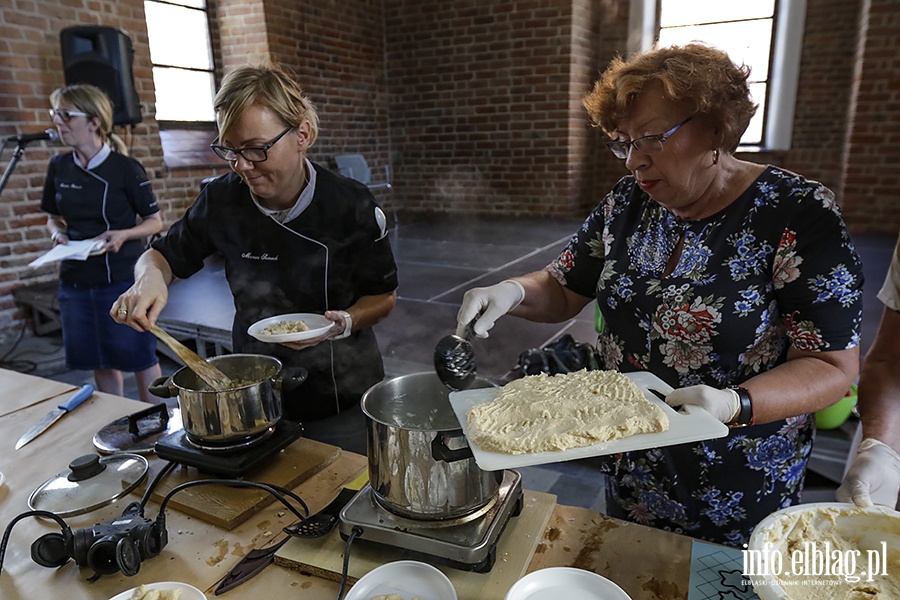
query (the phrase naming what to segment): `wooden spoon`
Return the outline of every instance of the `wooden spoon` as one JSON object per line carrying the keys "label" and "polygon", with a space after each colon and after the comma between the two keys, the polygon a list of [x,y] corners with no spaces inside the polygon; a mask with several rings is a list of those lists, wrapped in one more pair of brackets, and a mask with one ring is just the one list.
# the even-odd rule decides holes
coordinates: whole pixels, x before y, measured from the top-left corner
{"label": "wooden spoon", "polygon": [[233,383],[228,376],[160,328],[154,324],[150,330],[153,334],[175,352],[185,365],[216,391],[224,390],[233,387]]}

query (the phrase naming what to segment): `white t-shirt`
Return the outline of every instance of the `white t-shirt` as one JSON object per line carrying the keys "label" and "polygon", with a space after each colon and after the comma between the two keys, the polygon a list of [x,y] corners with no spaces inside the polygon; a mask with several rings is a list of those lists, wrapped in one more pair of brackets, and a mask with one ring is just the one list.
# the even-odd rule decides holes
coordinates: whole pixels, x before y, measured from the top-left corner
{"label": "white t-shirt", "polygon": [[889,308],[896,311],[900,311],[900,237],[897,242],[891,263],[884,283],[878,294],[878,298]]}

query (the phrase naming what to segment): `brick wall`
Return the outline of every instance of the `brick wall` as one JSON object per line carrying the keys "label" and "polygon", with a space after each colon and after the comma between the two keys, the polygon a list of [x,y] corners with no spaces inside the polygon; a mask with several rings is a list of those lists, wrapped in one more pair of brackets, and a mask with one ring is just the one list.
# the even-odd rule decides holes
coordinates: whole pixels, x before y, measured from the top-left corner
{"label": "brick wall", "polygon": [[[158,138],[156,125],[148,109],[153,102],[146,28],[141,0],[96,0],[90,3],[41,1],[3,5],[0,11],[0,137],[19,132],[39,131],[52,126],[47,111],[50,92],[65,83],[59,46],[59,30],[72,25],[113,25],[124,29],[132,39],[136,52],[134,71],[138,94],[142,101],[144,120],[125,141],[132,145],[134,154],[154,178],[158,178],[162,167],[161,153],[155,150],[149,140]],[[55,277],[55,270],[50,266],[34,272],[26,264],[51,247],[45,226],[46,218],[39,210],[40,195],[48,158],[60,148],[32,142],[17,166],[0,198],[0,228],[3,232],[0,255],[0,331],[9,329],[20,317],[9,294],[13,288],[38,280]],[[167,198],[178,190],[175,184],[170,193],[161,182],[155,186]],[[8,148],[3,157],[5,168],[11,155]]]}
{"label": "brick wall", "polygon": [[[363,153],[372,170],[374,181],[385,180],[384,166],[390,163],[390,140],[384,48],[385,26],[381,0],[328,0],[308,3],[291,0],[269,0],[266,5],[266,21],[271,57],[297,73],[305,92],[315,105],[319,116],[319,138],[309,153],[310,159],[330,168],[334,168],[333,155],[343,153]],[[375,192],[386,209],[392,204],[391,192]]]}
{"label": "brick wall", "polygon": [[[570,95],[573,60],[585,50],[572,47],[576,16],[578,30],[591,29],[589,9],[574,14],[573,7],[590,5],[589,0],[565,1],[558,0],[486,2],[475,0],[409,2],[394,0],[386,2],[387,58],[391,132],[397,203],[405,210],[438,211],[454,213],[571,214],[576,198],[570,190],[573,166],[570,157],[572,103]],[[583,153],[583,135],[573,139],[580,148],[571,151]]]}
{"label": "brick wall", "polygon": [[896,0],[864,0],[861,20],[865,26],[857,48],[854,83],[854,96],[849,111],[850,115],[845,157],[845,174],[843,192],[845,218],[859,231],[896,233],[900,222],[900,175],[897,168],[900,163],[900,61],[900,42],[896,33],[900,30],[900,9]]}
{"label": "brick wall", "polygon": [[844,141],[848,122],[847,107],[852,95],[853,70],[858,34],[857,16],[860,10],[861,0],[810,0],[808,3],[801,57],[792,144],[790,150],[780,152],[745,155],[748,160],[779,165],[823,183],[839,195],[842,186]]}

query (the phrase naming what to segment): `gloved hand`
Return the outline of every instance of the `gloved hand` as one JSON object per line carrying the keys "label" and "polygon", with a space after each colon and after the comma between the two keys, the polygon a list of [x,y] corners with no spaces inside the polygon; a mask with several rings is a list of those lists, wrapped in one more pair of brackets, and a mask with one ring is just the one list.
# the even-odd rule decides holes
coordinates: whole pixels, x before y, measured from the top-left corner
{"label": "gloved hand", "polygon": [[886,506],[892,509],[896,508],[900,486],[900,456],[889,446],[873,438],[862,440],[858,448],[858,453],[852,465],[846,474],[842,483],[836,492],[837,499],[842,502],[851,502],[861,507],[870,507],[874,504]]}
{"label": "gloved hand", "polygon": [[465,293],[462,304],[457,317],[457,335],[465,338],[466,326],[478,316],[472,328],[475,334],[481,338],[487,338],[489,329],[491,329],[498,318],[506,314],[518,306],[524,298],[525,294],[524,288],[519,282],[512,280],[506,280],[492,286],[480,288],[473,288]]}
{"label": "gloved hand", "polygon": [[732,421],[740,409],[740,398],[735,390],[727,389],[723,390],[704,385],[696,385],[674,390],[666,396],[665,402],[672,407],[678,407],[684,405],[693,405],[704,409],[717,419],[726,424]]}

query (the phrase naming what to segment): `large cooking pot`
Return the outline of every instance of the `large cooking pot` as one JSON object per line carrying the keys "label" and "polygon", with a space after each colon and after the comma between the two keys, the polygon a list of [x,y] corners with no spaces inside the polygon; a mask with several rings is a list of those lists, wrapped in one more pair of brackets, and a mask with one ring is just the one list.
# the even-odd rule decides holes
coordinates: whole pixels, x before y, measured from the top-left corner
{"label": "large cooking pot", "polygon": [[[482,471],[476,464],[449,401],[449,391],[433,371],[406,375],[383,381],[371,387],[361,398],[362,411],[367,415],[368,436],[367,445],[369,478],[375,499],[388,510],[405,517],[426,520],[453,519],[471,514],[486,506],[497,494],[503,475],[502,471]],[[491,387],[491,382],[477,377],[472,388]]]}
{"label": "large cooking pot", "polygon": [[226,445],[243,441],[265,432],[282,418],[282,391],[289,391],[304,382],[308,373],[302,368],[289,373],[282,367],[282,363],[274,357],[252,354],[233,354],[211,358],[209,362],[220,370],[234,382],[234,386],[226,390],[214,391],[188,367],[182,368],[169,378],[160,378],[149,387],[151,393],[164,398],[177,396],[185,432],[191,440],[212,445]]}

